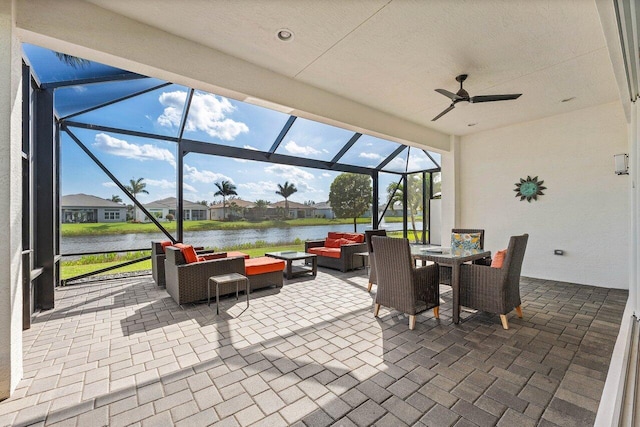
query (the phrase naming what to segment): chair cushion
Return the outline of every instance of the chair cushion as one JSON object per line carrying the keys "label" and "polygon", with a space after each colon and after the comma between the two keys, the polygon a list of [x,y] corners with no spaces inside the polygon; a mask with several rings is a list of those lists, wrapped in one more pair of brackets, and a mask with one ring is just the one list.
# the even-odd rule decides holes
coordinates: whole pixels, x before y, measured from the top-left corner
{"label": "chair cushion", "polygon": [[245,274],[248,276],[274,272],[277,271],[283,271],[285,267],[285,261],[272,258],[268,257],[256,257],[258,258],[245,259]]}
{"label": "chair cushion", "polygon": [[326,247],[312,247],[307,249],[307,252],[310,253],[318,255],[322,255],[322,250],[326,249],[324,248]]}
{"label": "chair cushion", "polygon": [[338,239],[344,237],[344,233],[334,232],[328,232],[328,233],[327,237],[333,239]]}
{"label": "chair cushion", "polygon": [[321,250],[319,255],[332,258],[338,258],[338,260],[341,256],[341,249],[339,248],[326,248],[326,247]]}
{"label": "chair cushion", "polygon": [[170,246],[174,244],[170,241],[163,241],[161,242],[160,243],[161,247],[163,252],[165,252],[165,248],[168,246]]}
{"label": "chair cushion", "polygon": [[480,233],[451,233],[451,251],[460,250],[465,250],[482,249],[480,246]]}
{"label": "chair cushion", "polygon": [[239,251],[228,251],[230,252],[226,252],[226,256],[229,257],[245,257],[243,258],[248,259],[251,257],[247,254]]}
{"label": "chair cushion", "polygon": [[342,245],[341,240],[345,240],[341,238],[332,238],[326,237],[324,247],[329,248],[338,248]]}
{"label": "chair cushion", "polygon": [[198,257],[198,262],[211,260],[216,259],[225,258],[228,256],[226,252],[217,252],[219,253],[214,253],[206,254],[199,256]]}
{"label": "chair cushion", "polygon": [[363,243],[365,238],[364,234],[358,233],[343,233],[343,238],[350,240],[356,243]]}
{"label": "chair cushion", "polygon": [[506,254],[507,250],[505,249],[497,251],[493,258],[491,263],[491,267],[496,268],[502,268]]}
{"label": "chair cushion", "polygon": [[192,245],[186,245],[182,243],[178,243],[173,246],[180,248],[178,249],[180,249],[187,264],[198,262],[198,256],[195,250]]}

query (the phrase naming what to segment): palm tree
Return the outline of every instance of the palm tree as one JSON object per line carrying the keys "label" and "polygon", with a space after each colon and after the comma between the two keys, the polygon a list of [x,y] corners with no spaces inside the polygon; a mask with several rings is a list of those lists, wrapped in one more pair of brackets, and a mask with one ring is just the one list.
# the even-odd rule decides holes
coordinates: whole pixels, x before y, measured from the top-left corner
{"label": "palm tree", "polygon": [[298,191],[296,187],[293,183],[289,184],[287,180],[284,185],[278,184],[279,191],[274,192],[281,196],[285,199],[285,216],[289,216],[289,209],[288,198],[293,194]]}
{"label": "palm tree", "polygon": [[[124,187],[133,195],[134,199],[137,199],[136,195],[142,193],[146,194],[150,193],[145,189],[147,184],[143,182],[144,178],[140,178],[138,179],[132,178],[129,185]],[[137,206],[134,204],[133,220],[136,221],[137,215]]]}
{"label": "palm tree", "polygon": [[236,191],[236,186],[229,181],[224,180],[219,183],[217,181],[215,184],[218,190],[213,196],[223,196],[223,221],[226,216],[226,197],[232,195],[237,195]]}
{"label": "palm tree", "polygon": [[256,216],[261,219],[265,217],[266,211],[267,208],[270,203],[271,202],[261,199],[260,199],[255,202],[255,208],[257,212]]}
{"label": "palm tree", "polygon": [[112,195],[110,199],[107,200],[109,200],[116,203],[122,203],[122,200],[120,196],[118,195]]}
{"label": "palm tree", "polygon": [[70,55],[58,52],[54,52],[57,58],[61,61],[73,68],[84,68],[90,64],[90,61]]}

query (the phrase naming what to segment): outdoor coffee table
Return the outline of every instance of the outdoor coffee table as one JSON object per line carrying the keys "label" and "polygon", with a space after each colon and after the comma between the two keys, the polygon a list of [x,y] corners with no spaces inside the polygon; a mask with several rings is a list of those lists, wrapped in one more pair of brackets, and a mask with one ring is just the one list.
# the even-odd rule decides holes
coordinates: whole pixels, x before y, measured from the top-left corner
{"label": "outdoor coffee table", "polygon": [[[314,278],[317,274],[317,255],[304,252],[290,251],[283,251],[279,252],[273,252],[265,253],[266,256],[286,261],[286,267],[285,276],[287,279],[311,273]],[[311,260],[311,267],[299,266],[293,266],[292,262],[296,260]]]}
{"label": "outdoor coffee table", "polygon": [[247,309],[249,306],[249,295],[250,291],[249,282],[248,278],[243,275],[236,273],[227,274],[212,276],[208,279],[208,295],[207,302],[210,307],[211,288],[212,284],[215,284],[216,290],[216,314],[219,314],[219,286],[223,284],[231,283],[235,283],[236,287],[236,299],[238,299],[238,287],[240,282],[244,282],[246,289],[245,291],[247,303]]}

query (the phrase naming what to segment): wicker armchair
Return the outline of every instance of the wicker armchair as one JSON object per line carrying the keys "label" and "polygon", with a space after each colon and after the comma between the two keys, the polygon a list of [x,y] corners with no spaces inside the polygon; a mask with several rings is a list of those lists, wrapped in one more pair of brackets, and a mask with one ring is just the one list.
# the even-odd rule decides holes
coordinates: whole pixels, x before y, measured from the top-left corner
{"label": "wicker armchair", "polygon": [[399,310],[409,315],[409,329],[415,329],[416,314],[434,308],[434,318],[439,318],[439,270],[438,263],[423,267],[415,267],[410,252],[409,239],[372,236],[372,243],[376,258],[377,280],[377,289],[374,312],[374,316],[378,316],[379,309],[381,305]]}
{"label": "wicker armchair", "polygon": [[[166,254],[165,267],[166,285],[166,289],[169,294],[178,304],[182,304],[199,301],[207,299],[207,282],[210,276],[233,273],[245,274],[245,261],[244,257],[222,258],[194,263],[187,264],[180,249],[171,246],[165,248]],[[235,286],[229,284],[220,287],[220,295],[235,292]]]}
{"label": "wicker armchair", "polygon": [[[151,254],[152,276],[157,285],[162,287],[166,286],[165,271],[165,258],[166,260],[165,248],[169,242],[167,241],[158,241],[151,241]],[[195,249],[199,255],[214,253],[214,250],[206,250],[202,247],[195,247]]]}
{"label": "wicker armchair", "polygon": [[365,241],[367,245],[369,262],[369,276],[368,291],[370,292],[373,284],[377,283],[376,274],[376,270],[374,254],[373,248],[371,242],[372,236],[386,236],[386,230],[380,229],[374,230],[365,230]]}
{"label": "wicker armchair", "polygon": [[460,305],[488,312],[500,314],[503,329],[509,329],[506,314],[515,308],[518,316],[522,318],[521,302],[519,285],[521,269],[528,239],[528,233],[521,236],[511,236],[502,268],[495,268],[481,265],[465,264],[460,267]]}
{"label": "wicker armchair", "polygon": [[[484,250],[484,237],[485,229],[465,229],[459,228],[457,229],[452,229],[451,233],[467,234],[470,233],[480,233],[480,248]],[[451,267],[447,266],[440,266],[440,283],[450,285],[451,277]],[[491,265],[491,258],[490,257],[472,261],[474,263],[472,264],[487,265],[487,266]]]}

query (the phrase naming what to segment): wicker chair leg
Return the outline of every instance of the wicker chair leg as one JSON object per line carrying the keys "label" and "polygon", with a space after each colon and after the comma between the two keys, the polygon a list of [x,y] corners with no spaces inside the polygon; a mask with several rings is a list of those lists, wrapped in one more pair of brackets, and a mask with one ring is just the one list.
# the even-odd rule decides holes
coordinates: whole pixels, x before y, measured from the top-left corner
{"label": "wicker chair leg", "polygon": [[502,323],[503,329],[508,330],[509,328],[508,321],[506,315],[501,314],[500,317]]}
{"label": "wicker chair leg", "polygon": [[438,319],[439,319],[439,306],[435,306],[437,307],[434,307],[433,312],[435,318]]}
{"label": "wicker chair leg", "polygon": [[371,282],[369,282],[368,285],[367,291],[370,292],[372,288],[373,283]]}
{"label": "wicker chair leg", "polygon": [[519,318],[523,318],[523,315],[521,306],[520,305],[515,308],[517,314]]}
{"label": "wicker chair leg", "polygon": [[410,330],[414,330],[415,329],[416,317],[415,315],[410,315],[409,318],[409,328]]}
{"label": "wicker chair leg", "polygon": [[374,307],[374,317],[377,317],[379,312],[380,306],[381,305],[376,303]]}

